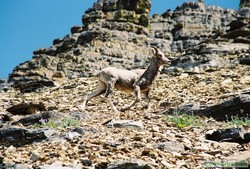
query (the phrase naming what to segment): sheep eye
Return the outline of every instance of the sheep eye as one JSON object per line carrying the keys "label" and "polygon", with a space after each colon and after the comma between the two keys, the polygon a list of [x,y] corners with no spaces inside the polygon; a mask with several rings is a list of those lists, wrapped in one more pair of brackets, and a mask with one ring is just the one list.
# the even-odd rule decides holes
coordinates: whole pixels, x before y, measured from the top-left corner
{"label": "sheep eye", "polygon": [[161,54],[159,54],[158,57],[161,58],[164,56]]}

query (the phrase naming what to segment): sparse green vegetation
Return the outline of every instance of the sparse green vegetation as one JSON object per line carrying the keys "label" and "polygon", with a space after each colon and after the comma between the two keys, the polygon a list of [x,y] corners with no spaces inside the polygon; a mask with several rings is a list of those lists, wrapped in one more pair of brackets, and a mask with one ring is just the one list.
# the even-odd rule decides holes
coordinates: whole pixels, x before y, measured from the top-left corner
{"label": "sparse green vegetation", "polygon": [[231,125],[235,126],[240,127],[244,125],[245,125],[249,126],[250,124],[250,117],[245,117],[233,116],[232,115],[231,120],[227,120],[226,125],[229,126],[233,126]]}
{"label": "sparse green vegetation", "polygon": [[34,125],[34,128],[55,128],[53,129],[58,128],[65,128],[69,127],[76,126],[80,123],[80,121],[72,118],[65,117],[59,120],[53,121],[49,121],[45,119],[41,119],[40,122],[42,124],[38,124]]}
{"label": "sparse green vegetation", "polygon": [[[189,126],[193,126],[202,127],[206,125],[206,119],[205,121],[202,117],[196,116],[192,114],[181,114],[180,112],[176,112],[172,115],[166,116],[163,118],[163,121],[172,123],[177,127],[181,129]],[[231,118],[224,122],[224,125],[225,127],[232,126],[240,127],[245,126],[250,126],[250,117],[246,117],[232,116]]]}
{"label": "sparse green vegetation", "polygon": [[184,114],[180,114],[179,112],[175,112],[173,116],[166,116],[163,120],[166,122],[171,122],[175,124],[176,126],[177,127],[181,129],[182,128],[184,128],[190,126],[196,126],[200,127],[206,125],[203,123],[205,123],[203,119],[200,117],[194,115]]}

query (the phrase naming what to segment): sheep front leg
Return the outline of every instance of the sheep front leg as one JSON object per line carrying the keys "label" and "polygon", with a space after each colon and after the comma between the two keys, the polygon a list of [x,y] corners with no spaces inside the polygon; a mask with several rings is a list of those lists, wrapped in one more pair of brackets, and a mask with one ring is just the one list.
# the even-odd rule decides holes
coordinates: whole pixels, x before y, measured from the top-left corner
{"label": "sheep front leg", "polygon": [[129,106],[122,108],[121,107],[121,111],[124,111],[129,109],[133,106],[142,99],[141,98],[140,86],[137,85],[133,88],[135,88],[135,94],[136,98],[134,102],[132,102]]}
{"label": "sheep front leg", "polygon": [[151,108],[150,99],[151,101],[149,94],[149,90],[144,93],[147,103],[147,109],[150,110]]}

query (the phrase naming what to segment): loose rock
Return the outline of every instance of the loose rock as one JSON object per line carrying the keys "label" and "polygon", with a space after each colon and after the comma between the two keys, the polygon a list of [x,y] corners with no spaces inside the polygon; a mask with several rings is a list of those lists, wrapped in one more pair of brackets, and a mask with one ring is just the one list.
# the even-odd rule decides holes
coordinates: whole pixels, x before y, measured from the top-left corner
{"label": "loose rock", "polygon": [[123,128],[129,128],[134,129],[143,130],[144,128],[142,121],[138,121],[124,120],[110,120],[104,123],[104,125],[106,125],[110,127]]}
{"label": "loose rock", "polygon": [[45,111],[46,109],[44,104],[42,103],[23,103],[15,105],[5,110],[15,115],[21,115],[34,114],[38,111]]}
{"label": "loose rock", "polygon": [[130,169],[128,168],[135,169],[154,169],[151,166],[147,165],[144,161],[140,160],[134,160],[132,161],[119,161],[108,165],[107,168],[108,169]]}

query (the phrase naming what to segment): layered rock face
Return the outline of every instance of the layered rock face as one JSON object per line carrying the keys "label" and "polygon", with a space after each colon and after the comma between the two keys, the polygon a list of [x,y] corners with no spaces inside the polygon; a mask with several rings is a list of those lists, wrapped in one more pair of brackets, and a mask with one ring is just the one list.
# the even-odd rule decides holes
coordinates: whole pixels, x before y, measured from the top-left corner
{"label": "layered rock face", "polygon": [[[94,4],[93,8],[90,9],[85,12],[85,14],[82,19],[84,24],[87,25],[94,22],[115,22],[115,24],[113,25],[109,25],[114,29],[130,31],[125,27],[122,28],[122,25],[116,22],[127,22],[132,30],[131,31],[140,31],[141,28],[138,25],[141,25],[145,27],[149,27],[149,14],[151,6],[151,0],[145,0],[147,1],[141,0],[98,0],[98,2]],[[130,25],[129,23],[133,23],[137,25]],[[107,23],[104,24],[107,26]]]}
{"label": "layered rock face", "polygon": [[14,83],[16,87],[25,86],[25,88],[35,81],[41,82],[46,81],[46,83],[43,83],[46,87],[47,81],[52,81],[64,78],[73,78],[93,75],[97,73],[97,71],[107,66],[124,67],[130,68],[137,67],[141,67],[145,62],[146,58],[150,55],[149,50],[145,45],[147,42],[147,34],[149,26],[149,14],[151,6],[151,0],[99,0],[91,9],[87,10],[83,18],[82,16],[84,25],[71,28],[71,34],[66,36],[62,39],[55,39],[53,42],[53,46],[36,50],[33,57],[30,61],[23,63],[16,67],[10,76],[9,81]]}
{"label": "layered rock face", "polygon": [[[85,77],[94,75],[101,69],[108,66],[112,66],[131,69],[140,67],[143,68],[148,62],[148,58],[152,55],[149,46],[154,44],[161,49],[166,55],[179,56],[174,62],[173,66],[180,67],[184,69],[197,66],[205,62],[219,63],[223,62],[223,56],[238,53],[240,57],[247,57],[250,31],[249,28],[249,22],[250,8],[244,5],[237,11],[227,9],[223,9],[217,6],[206,6],[203,1],[193,2],[186,2],[179,6],[173,11],[168,10],[161,15],[148,16],[151,8],[151,0],[98,0],[92,7],[86,11],[82,18],[83,26],[75,26],[71,28],[71,34],[53,41],[53,45],[49,48],[44,48],[33,51],[34,55],[31,60],[21,64],[15,68],[9,78],[9,82],[13,82],[14,86],[21,88],[24,91],[31,86],[38,88],[42,86],[53,86],[55,81],[66,78],[70,79],[80,77]],[[242,4],[247,4],[245,0]],[[216,57],[216,61],[212,60]]]}
{"label": "layered rock face", "polygon": [[241,9],[243,7],[250,7],[250,0],[240,0],[240,5]]}
{"label": "layered rock face", "polygon": [[[151,36],[159,39],[169,40],[169,51],[178,52],[200,43],[202,41],[209,38],[217,37],[224,33],[228,30],[228,24],[234,20],[236,20],[236,12],[229,9],[225,10],[217,6],[207,6],[202,2],[184,2],[181,6],[177,7],[175,11],[167,11],[160,16],[158,15],[154,15],[151,22]],[[165,45],[166,42],[159,40],[160,45]]]}

